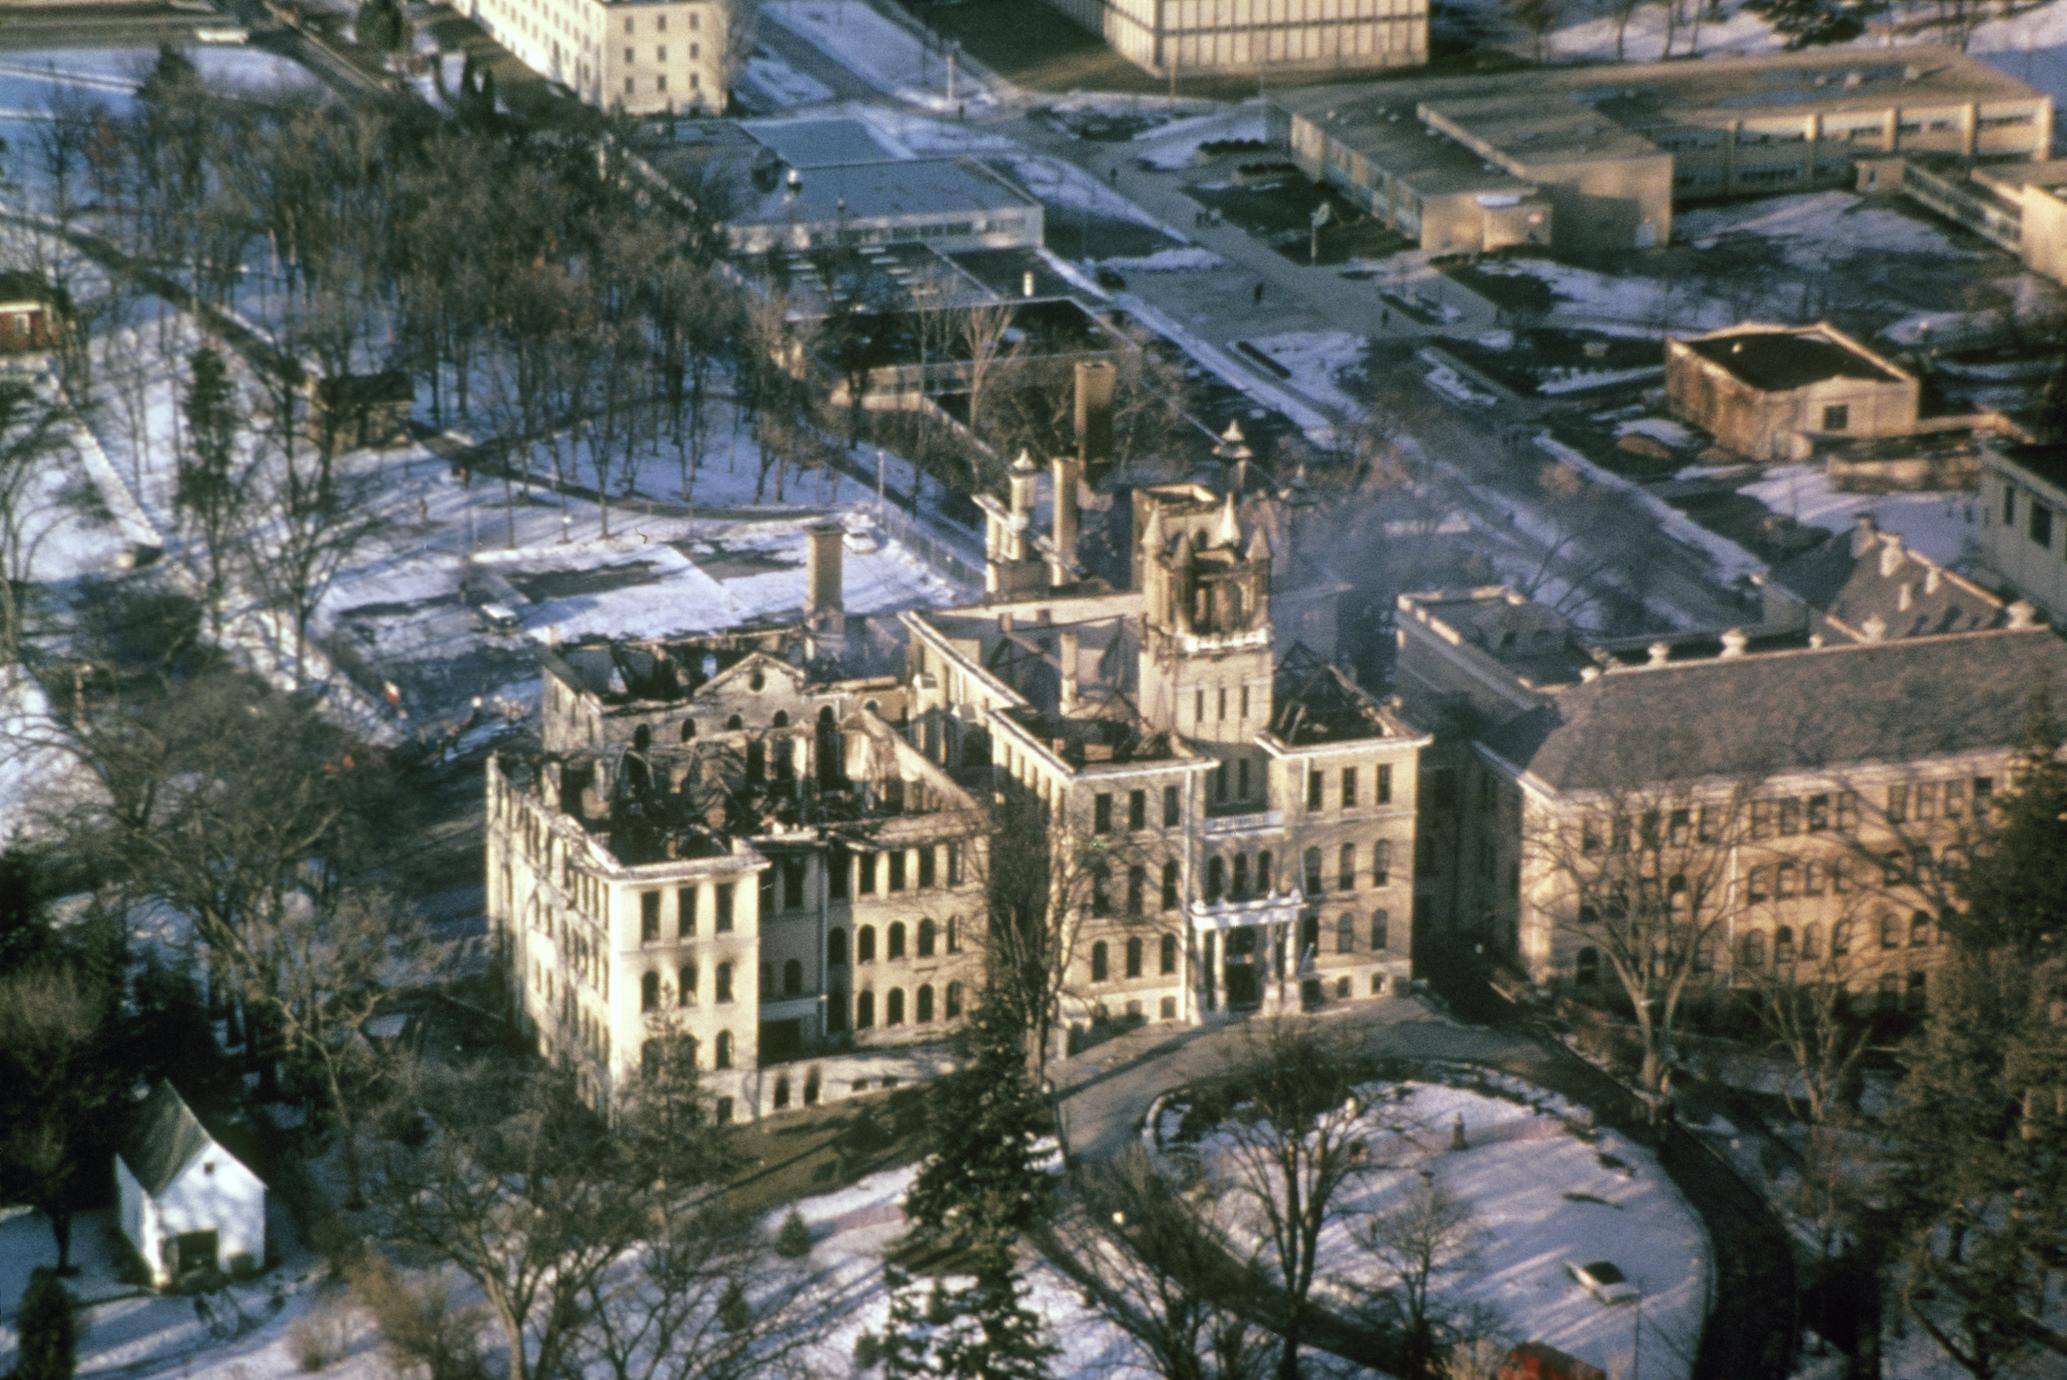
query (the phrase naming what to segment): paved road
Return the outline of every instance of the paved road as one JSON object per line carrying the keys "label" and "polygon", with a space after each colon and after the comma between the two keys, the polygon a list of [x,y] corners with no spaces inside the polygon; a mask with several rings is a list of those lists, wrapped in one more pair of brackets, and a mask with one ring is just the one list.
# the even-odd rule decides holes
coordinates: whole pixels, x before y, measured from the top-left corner
{"label": "paved road", "polygon": [[[1659,1150],[1660,1162],[1706,1226],[1714,1253],[1715,1299],[1694,1366],[1694,1380],[1757,1380],[1785,1375],[1795,1313],[1792,1255],[1786,1238],[1764,1202],[1690,1136],[1678,1131]],[[1134,1140],[1156,1095],[1226,1071],[1242,1052],[1246,1026],[1231,1025],[1191,1028],[1145,1027],[1084,1052],[1061,1067],[1056,1075],[1063,1132],[1072,1157],[1091,1160],[1106,1159]],[[1368,1053],[1412,1060],[1472,1062],[1498,1068],[1592,1108],[1604,1123],[1636,1136],[1642,1133],[1635,1111],[1623,1087],[1567,1051],[1511,1028],[1466,1025],[1443,1018],[1414,998],[1352,1007],[1321,1019],[1358,1032]],[[1332,1348],[1355,1355],[1355,1337],[1338,1335]]]}

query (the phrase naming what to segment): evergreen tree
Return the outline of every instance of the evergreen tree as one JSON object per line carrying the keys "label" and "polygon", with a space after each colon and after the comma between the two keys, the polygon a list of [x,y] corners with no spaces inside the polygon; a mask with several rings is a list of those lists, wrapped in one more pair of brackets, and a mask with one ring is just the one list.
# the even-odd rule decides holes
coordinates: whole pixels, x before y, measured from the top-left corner
{"label": "evergreen tree", "polygon": [[1964,909],[1952,921],[1952,941],[1967,954],[2007,949],[2028,959],[2052,950],[2067,933],[2067,765],[2060,761],[2061,733],[2048,702],[2041,698],[2032,708],[2012,790],[1998,798],[1993,818],[1980,821],[1983,831],[1976,854],[1959,887]]}
{"label": "evergreen tree", "polygon": [[243,475],[238,471],[236,446],[239,421],[234,395],[224,362],[218,350],[204,345],[190,359],[190,381],[184,404],[185,453],[180,457],[174,495],[175,509],[182,523],[198,541],[206,567],[206,600],[213,632],[220,637],[225,574],[245,500]]}
{"label": "evergreen tree", "polygon": [[359,45],[375,53],[390,54],[400,51],[407,42],[407,22],[398,0],[364,0],[359,9],[355,28]]}
{"label": "evergreen tree", "polygon": [[869,1352],[877,1358],[886,1380],[917,1380],[918,1376],[946,1380],[1046,1380],[1058,1350],[1047,1334],[1044,1319],[1025,1304],[1023,1285],[1012,1266],[1009,1250],[985,1251],[974,1282],[924,1286],[895,1270],[889,1274],[892,1290],[889,1320]]}
{"label": "evergreen tree", "polygon": [[12,1380],[72,1380],[76,1361],[76,1328],[71,1297],[53,1272],[40,1268],[33,1271],[23,1295],[16,1320],[18,1340],[18,1361]]}
{"label": "evergreen tree", "polygon": [[962,1067],[931,1088],[925,1108],[929,1154],[905,1200],[906,1214],[934,1244],[1001,1251],[1044,1216],[1050,1201],[1050,1182],[1036,1155],[1035,1144],[1052,1123],[1045,1099],[1027,1072],[1019,1030],[988,1000],[976,1012],[964,1039]]}

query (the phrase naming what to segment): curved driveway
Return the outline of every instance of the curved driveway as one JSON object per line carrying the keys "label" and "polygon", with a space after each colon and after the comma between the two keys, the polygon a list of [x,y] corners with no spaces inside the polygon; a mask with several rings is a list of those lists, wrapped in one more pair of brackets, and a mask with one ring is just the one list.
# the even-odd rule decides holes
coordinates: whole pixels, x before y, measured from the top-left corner
{"label": "curved driveway", "polygon": [[[1658,1150],[1661,1164],[1703,1220],[1713,1248],[1715,1297],[1693,1370],[1694,1380],[1755,1380],[1786,1375],[1796,1321],[1791,1247],[1765,1202],[1686,1133],[1674,1132]],[[1245,1025],[1238,1023],[1198,1028],[1143,1027],[1086,1051],[1057,1068],[1055,1075],[1064,1140],[1074,1158],[1107,1159],[1135,1137],[1156,1095],[1224,1072],[1242,1056]],[[1411,997],[1351,1008],[1319,1018],[1327,1026],[1357,1031],[1368,1053],[1396,1058],[1479,1063],[1521,1077],[1593,1109],[1601,1121],[1647,1142],[1623,1087],[1567,1050],[1514,1030],[1459,1024]]]}

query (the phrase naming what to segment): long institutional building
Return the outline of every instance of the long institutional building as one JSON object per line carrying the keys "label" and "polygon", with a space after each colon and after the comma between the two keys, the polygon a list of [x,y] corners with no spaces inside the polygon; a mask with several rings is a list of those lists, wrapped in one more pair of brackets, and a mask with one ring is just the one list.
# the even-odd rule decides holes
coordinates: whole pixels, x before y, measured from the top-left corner
{"label": "long institutional building", "polygon": [[1050,4],[1085,29],[1101,36],[1123,58],[1155,74],[1240,73],[1264,70],[1327,70],[1421,65],[1428,60],[1429,0],[1049,0]]}
{"label": "long institutional building", "polygon": [[725,59],[729,7],[725,0],[463,0],[457,8],[532,70],[569,88],[586,104],[638,114],[722,112],[726,108]]}
{"label": "long institutional building", "polygon": [[1280,90],[1271,97],[1271,126],[1299,166],[1432,252],[1478,252],[1525,244],[1594,253],[1660,246],[1669,241],[1676,202],[1855,185],[1862,166],[1897,158],[1910,166],[2012,166],[2050,159],[2054,117],[2050,98],[1979,60],[1942,48],[1907,48],[1880,52],[1819,50],[1692,62],[1539,69],[1497,76],[1430,78]]}

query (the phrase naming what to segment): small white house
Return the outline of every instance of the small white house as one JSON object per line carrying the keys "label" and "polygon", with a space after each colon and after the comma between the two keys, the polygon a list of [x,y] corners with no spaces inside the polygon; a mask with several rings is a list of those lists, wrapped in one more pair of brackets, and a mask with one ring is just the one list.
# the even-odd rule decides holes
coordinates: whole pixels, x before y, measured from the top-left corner
{"label": "small white house", "polygon": [[164,1288],[203,1270],[239,1273],[260,1267],[265,1257],[266,1186],[251,1170],[213,1139],[170,1083],[161,1080],[140,1109],[136,1127],[116,1157],[120,1228],[150,1270],[153,1286]]}

